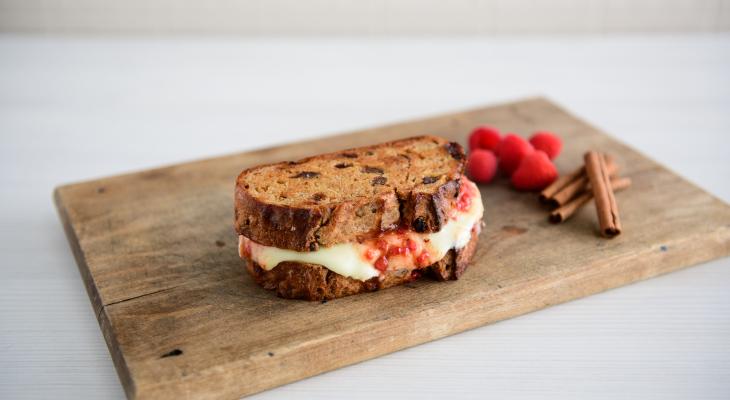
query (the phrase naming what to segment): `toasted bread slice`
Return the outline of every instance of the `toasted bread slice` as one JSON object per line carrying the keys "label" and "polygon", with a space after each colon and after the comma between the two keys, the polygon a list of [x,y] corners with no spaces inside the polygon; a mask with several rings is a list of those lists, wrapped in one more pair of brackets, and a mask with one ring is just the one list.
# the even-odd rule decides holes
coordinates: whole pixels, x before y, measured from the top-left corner
{"label": "toasted bread slice", "polygon": [[246,260],[249,273],[259,285],[269,290],[275,290],[280,297],[292,299],[321,300],[327,300],[386,288],[406,283],[415,280],[423,274],[441,281],[458,279],[465,271],[475,251],[478,238],[478,231],[474,230],[467,245],[459,249],[451,249],[442,259],[431,265],[424,268],[414,269],[390,270],[385,272],[382,276],[363,281],[340,275],[320,265],[296,262],[281,262],[277,267],[267,271],[250,259]]}
{"label": "toasted bread slice", "polygon": [[445,223],[459,190],[465,163],[464,149],[458,144],[435,136],[421,136],[377,145],[321,155],[294,162],[285,162],[261,166],[245,170],[237,177],[235,195],[235,228],[238,233],[262,245],[297,251],[316,251],[319,247],[351,242],[400,226],[409,227],[417,232],[438,232]]}

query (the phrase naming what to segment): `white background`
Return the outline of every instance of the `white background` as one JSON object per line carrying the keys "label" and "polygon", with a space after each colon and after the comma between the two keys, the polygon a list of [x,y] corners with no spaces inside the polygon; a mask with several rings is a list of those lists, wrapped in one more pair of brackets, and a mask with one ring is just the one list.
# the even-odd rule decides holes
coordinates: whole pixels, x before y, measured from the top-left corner
{"label": "white background", "polygon": [[705,32],[730,30],[730,0],[419,0],[115,0],[0,0],[0,31],[57,33],[174,34],[299,35],[346,34],[386,36],[396,34],[422,35],[427,34],[463,35],[484,34],[653,32]]}
{"label": "white background", "polygon": [[[730,198],[730,34],[681,36],[552,37],[419,39],[288,39],[180,38],[176,39],[37,37],[7,35],[0,37],[0,341],[0,398],[123,398],[123,393],[51,200],[52,188],[59,184],[264,146],[539,94],[545,95],[582,117],[661,162],[727,202]],[[726,398],[730,397],[730,259],[724,259],[433,342],[263,393],[256,398],[566,398]]]}

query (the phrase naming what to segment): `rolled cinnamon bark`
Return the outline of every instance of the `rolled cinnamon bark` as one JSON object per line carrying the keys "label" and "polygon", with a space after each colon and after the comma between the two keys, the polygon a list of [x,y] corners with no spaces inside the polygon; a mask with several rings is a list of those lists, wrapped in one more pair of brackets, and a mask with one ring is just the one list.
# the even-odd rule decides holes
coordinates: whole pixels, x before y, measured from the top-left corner
{"label": "rolled cinnamon bark", "polygon": [[590,151],[584,155],[586,173],[591,184],[597,212],[601,233],[604,237],[611,238],[621,233],[621,226],[618,209],[610,181],[610,175],[604,157],[599,153],[595,151]]}
{"label": "rolled cinnamon bark", "polygon": [[[583,174],[565,186],[552,196],[548,201],[552,206],[557,207],[561,206],[567,203],[577,195],[587,188],[589,181],[587,174]],[[608,170],[608,175],[611,176],[616,174],[618,170],[617,165],[613,162],[613,158],[607,155],[605,157],[605,163]],[[586,171],[584,167],[582,171]]]}
{"label": "rolled cinnamon bark", "polygon": [[585,170],[583,166],[574,171],[569,174],[564,175],[560,177],[554,182],[542,191],[539,195],[539,200],[544,203],[549,202],[555,194],[556,194],[564,188],[569,184],[582,176],[585,176]]}
{"label": "rolled cinnamon bark", "polygon": [[[588,188],[588,189],[572,200],[552,212],[549,216],[549,221],[553,223],[558,223],[563,222],[570,218],[574,213],[593,198],[592,188]],[[616,191],[624,189],[631,185],[631,178],[613,178],[611,181],[612,190]]]}

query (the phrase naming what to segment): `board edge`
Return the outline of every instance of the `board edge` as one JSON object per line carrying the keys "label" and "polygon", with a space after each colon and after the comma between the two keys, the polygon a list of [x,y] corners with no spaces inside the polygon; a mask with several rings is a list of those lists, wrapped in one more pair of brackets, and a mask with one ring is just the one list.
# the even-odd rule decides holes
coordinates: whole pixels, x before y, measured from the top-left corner
{"label": "board edge", "polygon": [[124,389],[127,398],[132,399],[136,398],[136,387],[125,359],[116,341],[112,326],[106,312],[106,308],[103,304],[87,263],[76,232],[70,220],[67,207],[64,203],[63,193],[70,185],[62,185],[54,188],[52,193],[53,201],[78,269],[95,315],[109,352],[114,364],[117,375]]}

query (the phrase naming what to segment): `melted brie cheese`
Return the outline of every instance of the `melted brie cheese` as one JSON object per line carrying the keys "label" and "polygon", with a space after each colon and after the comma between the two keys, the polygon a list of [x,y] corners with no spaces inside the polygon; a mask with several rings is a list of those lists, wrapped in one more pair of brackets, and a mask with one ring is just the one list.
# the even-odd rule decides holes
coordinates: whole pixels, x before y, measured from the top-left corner
{"label": "melted brie cheese", "polygon": [[301,252],[273,247],[258,245],[252,246],[251,256],[253,260],[266,270],[270,270],[280,263],[286,261],[291,261],[321,265],[328,269],[341,275],[364,281],[378,275],[378,270],[361,256],[367,247],[357,243],[344,243],[328,247],[320,247],[317,251]]}
{"label": "melted brie cheese", "polygon": [[[317,264],[341,275],[363,281],[379,276],[380,272],[374,267],[374,260],[368,260],[364,255],[372,246],[368,244],[354,243],[343,243],[328,247],[320,247],[317,251],[302,252],[262,245],[254,242],[243,236],[239,236],[239,252],[243,258],[247,249],[252,260],[266,270],[271,270],[280,263],[287,261]],[[450,249],[459,249],[467,245],[470,240],[473,228],[478,235],[483,211],[483,207],[478,189],[475,184],[465,179],[464,184],[474,186],[468,189],[473,190],[474,196],[468,209],[457,213],[449,219],[439,232],[431,233],[416,233],[410,230],[406,235],[417,240],[427,249],[430,256],[430,260],[437,261],[444,257]]]}

